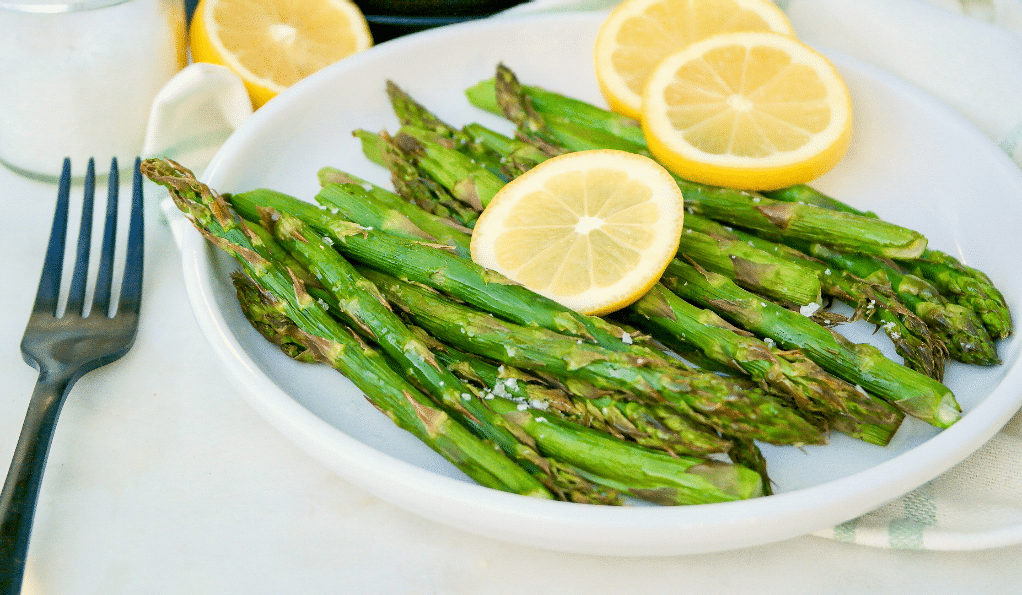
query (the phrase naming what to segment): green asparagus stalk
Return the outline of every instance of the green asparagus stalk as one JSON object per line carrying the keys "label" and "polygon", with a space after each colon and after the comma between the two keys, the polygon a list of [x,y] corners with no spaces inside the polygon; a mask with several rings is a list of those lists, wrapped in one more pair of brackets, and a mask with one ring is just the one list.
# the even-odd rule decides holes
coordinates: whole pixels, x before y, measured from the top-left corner
{"label": "green asparagus stalk", "polygon": [[439,360],[463,381],[475,384],[492,395],[502,396],[528,407],[555,413],[570,421],[630,440],[647,447],[675,454],[702,456],[729,451],[733,445],[710,430],[672,412],[666,407],[646,404],[627,399],[620,395],[610,396],[592,387],[589,395],[581,398],[564,387],[514,367],[502,364],[498,365],[435,340],[426,332],[419,329],[420,338],[428,343]]}
{"label": "green asparagus stalk", "polygon": [[662,505],[690,505],[743,500],[763,495],[762,479],[758,471],[708,458],[673,455],[622,441],[593,430],[549,416],[528,415],[512,402],[504,399],[492,399],[489,403],[495,413],[536,442],[542,454],[555,461],[562,461],[597,479],[599,483],[633,497]]}
{"label": "green asparagus stalk", "polygon": [[[381,188],[377,192],[375,187],[368,191],[360,184],[350,182],[341,182],[346,178],[339,172],[325,172],[321,169],[321,179],[331,179],[337,181],[325,183],[316,197],[317,202],[332,209],[338,209],[337,214],[364,226],[385,229],[373,222],[382,219],[397,219],[398,215],[402,216],[416,228],[427,235],[426,239],[436,244],[450,247],[457,254],[466,258],[470,257],[470,237],[467,229],[454,226],[450,222],[425,211],[396,195]],[[395,230],[395,226],[391,226],[386,230],[411,238],[421,237],[414,230],[403,234]]]}
{"label": "green asparagus stalk", "polygon": [[263,258],[276,262],[288,270],[305,286],[306,290],[317,297],[327,297],[317,279],[313,276],[289,253],[282,247],[261,224],[243,220],[239,223],[245,226],[253,247]]}
{"label": "green asparagus stalk", "polygon": [[[584,101],[538,87],[522,85],[521,90],[529,97],[532,108],[545,118],[555,117],[576,122],[588,128],[605,132],[638,145],[643,145],[646,141],[638,121],[596,106]],[[496,77],[481,82],[466,90],[466,96],[471,104],[489,112],[500,115],[502,111],[497,101]],[[506,68],[501,65],[498,70]]]}
{"label": "green asparagus stalk", "polygon": [[868,344],[854,344],[831,329],[818,325],[800,314],[773,304],[740,288],[724,276],[699,269],[677,260],[669,264],[661,282],[673,292],[687,300],[712,310],[737,325],[761,336],[768,337],[785,349],[799,349],[830,373],[893,403],[906,413],[940,428],[948,427],[960,418],[961,410],[952,392],[935,380],[886,358],[876,347]]}
{"label": "green asparagus stalk", "polygon": [[881,220],[804,204],[775,201],[753,193],[711,187],[678,180],[687,204],[691,211],[727,224],[770,234],[782,232],[786,236],[800,241],[824,244],[838,249],[891,258],[913,258],[921,254],[927,243],[926,238],[915,231]]}
{"label": "green asparagus stalk", "polygon": [[815,363],[799,351],[782,351],[740,331],[711,311],[698,308],[681,299],[661,285],[657,285],[628,309],[629,313],[655,336],[664,337],[669,344],[679,340],[694,345],[715,361],[729,363],[732,367],[745,373],[762,385],[791,399],[797,407],[811,417],[819,416],[838,431],[874,444],[887,445],[900,425],[904,415],[893,406],[825,372]]}
{"label": "green asparagus stalk", "polygon": [[842,268],[859,277],[887,282],[902,301],[939,336],[943,338],[951,357],[956,360],[976,365],[991,366],[1000,363],[993,341],[975,312],[961,306],[947,302],[937,289],[919,277],[903,274],[894,267],[877,259],[862,255],[842,253],[818,245],[810,246],[810,253],[833,266]]}
{"label": "green asparagus stalk", "polygon": [[404,125],[394,138],[395,142],[413,161],[418,168],[428,174],[456,198],[477,211],[481,211],[506,182],[467,155],[454,148],[444,145],[436,135],[428,131]]}
{"label": "green asparagus stalk", "polygon": [[832,210],[845,212],[866,217],[879,218],[874,212],[860,210],[806,185],[798,185],[786,188],[762,192],[763,195],[774,200],[785,202],[792,202],[813,205]]}
{"label": "green asparagus stalk", "polygon": [[979,315],[985,327],[993,339],[1005,339],[1013,334],[1013,323],[1010,311],[1002,294],[984,273],[974,268],[965,266],[948,254],[934,250],[927,250],[920,258],[899,263],[910,272],[933,283],[943,295],[958,305],[971,309]]}
{"label": "green asparagus stalk", "polygon": [[409,127],[435,135],[439,139],[443,139],[449,147],[467,155],[494,173],[499,173],[501,169],[500,157],[484,143],[479,142],[476,137],[446,123],[413,98],[392,81],[388,80],[386,84],[387,93],[394,112],[403,127]]}
{"label": "green asparagus stalk", "polygon": [[679,241],[678,254],[693,260],[705,268],[732,278],[738,285],[751,291],[780,302],[802,306],[821,302],[821,283],[816,274],[794,261],[765,252],[738,240],[711,236],[688,227],[684,230]]}
{"label": "green asparagus stalk", "polygon": [[[867,282],[841,269],[830,267],[824,263],[786,245],[777,243],[743,231],[726,227],[714,221],[690,214],[686,217],[685,226],[713,236],[741,241],[765,251],[793,261],[814,271],[820,280],[824,294],[843,301],[856,309],[852,320],[866,319],[884,331],[907,366],[938,381],[942,380],[947,358],[947,348],[942,340],[933,334],[927,325],[897,299],[889,287]],[[819,312],[810,315],[815,319]]]}
{"label": "green asparagus stalk", "polygon": [[409,125],[418,127],[425,130],[429,130],[437,134],[450,139],[457,139],[464,144],[473,143],[471,138],[462,136],[462,131],[455,127],[448,124],[434,114],[423,105],[416,101],[393,81],[389,80],[386,83],[386,91],[393,110],[402,126]]}
{"label": "green asparagus stalk", "polygon": [[545,329],[523,326],[503,321],[463,305],[446,300],[435,291],[407,283],[377,271],[363,271],[394,307],[400,310],[416,324],[446,343],[457,345],[463,350],[516,367],[544,372],[560,378],[575,377],[606,391],[630,393],[650,404],[670,403],[695,419],[724,433],[777,444],[813,444],[822,442],[822,434],[800,416],[757,388],[709,373],[685,371],[678,367],[653,369],[631,354],[603,349]]}
{"label": "green asparagus stalk", "polygon": [[270,301],[265,301],[260,288],[250,279],[240,272],[234,272],[232,276],[240,306],[251,324],[266,338],[276,345],[290,358],[305,363],[316,363],[320,361],[315,351],[302,343],[298,337],[302,333],[291,320],[279,314]]}
{"label": "green asparagus stalk", "polygon": [[478,216],[478,212],[455,198],[436,181],[420,173],[416,165],[409,161],[404,152],[387,133],[383,132],[377,134],[362,130],[358,130],[353,133],[361,142],[364,154],[372,161],[386,168],[391,172],[391,180],[397,194],[404,197],[426,211],[442,218],[448,219],[463,227],[472,227]]}
{"label": "green asparagus stalk", "polygon": [[[955,258],[943,252],[928,248],[919,258],[899,261],[908,272],[933,284],[946,299],[977,312],[992,339],[1006,339],[1013,331],[1012,317],[1003,296],[986,275],[978,270],[964,265]],[[866,216],[877,217],[873,212],[859,210],[841,201],[806,186],[798,186],[764,194],[777,200],[813,204],[835,210],[850,212]]]}
{"label": "green asparagus stalk", "polygon": [[501,171],[508,180],[515,178],[549,158],[548,154],[538,149],[533,145],[507,136],[476,123],[470,123],[464,127],[464,132],[474,138],[476,142],[485,146],[500,156]]}
{"label": "green asparagus stalk", "polygon": [[737,439],[734,445],[727,455],[733,463],[756,471],[760,476],[762,480],[762,490],[765,495],[773,495],[772,481],[769,476],[767,468],[767,460],[758,446],[754,441],[742,439]]}
{"label": "green asparagus stalk", "polygon": [[254,248],[243,226],[237,221],[224,200],[205,185],[198,182],[188,170],[169,160],[148,159],[142,165],[142,171],[151,180],[167,188],[176,205],[211,243],[234,257],[248,276],[260,286],[263,302],[294,322],[297,342],[309,349],[320,359],[328,360],[357,386],[371,403],[393,420],[399,427],[413,434],[481,485],[530,496],[550,498],[550,494],[519,466],[435,406],[429,398],[393,371],[379,353],[369,348],[328,314],[318,301],[312,298],[298,280],[277,264],[260,256]]}
{"label": "green asparagus stalk", "polygon": [[578,151],[590,149],[615,149],[642,154],[652,159],[644,140],[638,143],[576,121],[570,117],[561,117],[555,114],[545,115],[534,109],[531,97],[512,71],[500,63],[494,81],[495,102],[499,109],[498,113],[515,124],[517,136],[551,156],[567,151]]}
{"label": "green asparagus stalk", "polygon": [[415,100],[391,81],[387,81],[387,89],[394,111],[403,127],[433,133],[437,137],[451,141],[451,148],[456,149],[493,172],[507,179],[515,177],[550,156],[531,145],[520,140],[510,138],[477,124],[471,124],[462,129],[458,129],[448,124]]}
{"label": "green asparagus stalk", "polygon": [[[345,193],[336,186],[325,187],[316,197],[320,207],[339,217],[354,218],[364,222],[364,225],[390,233],[394,233],[426,243],[438,243],[437,238],[425,232],[407,217],[397,210],[376,208],[373,200],[361,186],[350,185],[349,192],[358,194],[359,200],[331,200]],[[270,189],[260,188],[246,191],[246,195],[257,201],[272,201],[272,196],[285,197],[289,196]]]}

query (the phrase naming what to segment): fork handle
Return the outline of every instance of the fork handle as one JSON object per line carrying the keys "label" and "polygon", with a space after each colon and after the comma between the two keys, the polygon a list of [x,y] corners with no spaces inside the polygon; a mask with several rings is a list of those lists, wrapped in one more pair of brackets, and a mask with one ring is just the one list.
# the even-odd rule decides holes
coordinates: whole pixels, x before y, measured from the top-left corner
{"label": "fork handle", "polygon": [[20,590],[33,519],[46,461],[57,420],[64,398],[73,383],[66,375],[51,376],[41,372],[29,403],[28,410],[14,453],[10,469],[0,496],[0,595],[16,595]]}

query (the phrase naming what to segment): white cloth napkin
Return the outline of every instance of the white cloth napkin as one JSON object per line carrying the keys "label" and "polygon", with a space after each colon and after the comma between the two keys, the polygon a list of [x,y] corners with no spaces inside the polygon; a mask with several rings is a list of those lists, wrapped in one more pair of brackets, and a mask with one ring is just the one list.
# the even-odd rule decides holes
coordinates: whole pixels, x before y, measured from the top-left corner
{"label": "white cloth napkin", "polygon": [[[789,15],[800,37],[809,43],[834,49],[889,71],[948,104],[970,119],[1022,167],[1022,0],[775,0]],[[968,550],[1022,543],[1022,412],[983,448],[943,475],[907,495],[857,519],[815,534],[821,537],[892,549]],[[203,172],[216,150],[253,110],[240,80],[226,69],[206,64],[193,64],[174,77],[157,97],[152,109],[145,145],[145,156],[169,156],[196,172]],[[616,4],[616,0],[533,0],[501,14],[508,16],[546,11],[605,10]],[[162,208],[177,238],[187,224],[167,198]]]}

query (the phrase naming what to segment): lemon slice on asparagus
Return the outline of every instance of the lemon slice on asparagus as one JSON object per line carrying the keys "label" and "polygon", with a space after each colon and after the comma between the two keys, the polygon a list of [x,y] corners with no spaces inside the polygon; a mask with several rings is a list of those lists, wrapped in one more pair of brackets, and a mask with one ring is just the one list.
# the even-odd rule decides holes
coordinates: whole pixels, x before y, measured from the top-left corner
{"label": "lemon slice on asparagus", "polygon": [[472,234],[471,249],[473,260],[577,311],[588,314],[606,314],[634,302],[655,284],[676,252],[683,222],[683,197],[671,174],[648,157],[615,150],[593,150],[565,154],[545,161],[502,188],[479,217]]}
{"label": "lemon slice on asparagus", "polygon": [[846,154],[852,133],[852,108],[849,90],[834,66],[824,56],[794,38],[770,33],[729,33],[704,39],[664,59],[652,73],[643,96],[642,125],[651,153],[681,178],[708,184],[754,190],[768,190],[809,182],[833,168]]}

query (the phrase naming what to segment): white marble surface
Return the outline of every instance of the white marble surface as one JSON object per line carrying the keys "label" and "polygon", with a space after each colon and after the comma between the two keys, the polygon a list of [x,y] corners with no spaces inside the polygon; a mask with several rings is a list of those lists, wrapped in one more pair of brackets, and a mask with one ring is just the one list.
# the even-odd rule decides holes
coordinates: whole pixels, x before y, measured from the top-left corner
{"label": "white marble surface", "polygon": [[[1017,593],[1022,577],[1022,546],[975,552],[911,552],[873,549],[810,537],[735,552],[684,557],[619,559],[561,554],[512,546],[450,529],[399,510],[348,484],[296,448],[256,415],[222,373],[188,309],[176,248],[155,207],[155,187],[148,185],[146,273],[142,320],[136,345],[123,359],[88,375],[78,382],[61,414],[44,482],[29,554],[25,592],[51,595],[172,593],[240,595],[294,593],[493,595],[556,592],[565,594],[670,593],[944,594]],[[0,401],[0,461],[7,468],[35,379],[35,371],[22,361],[18,345],[33,300],[56,192],[55,185],[25,180],[0,167],[0,252],[3,265],[0,277],[0,374],[4,389]]]}

